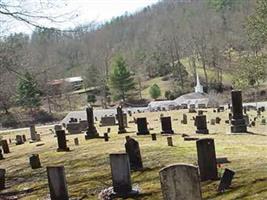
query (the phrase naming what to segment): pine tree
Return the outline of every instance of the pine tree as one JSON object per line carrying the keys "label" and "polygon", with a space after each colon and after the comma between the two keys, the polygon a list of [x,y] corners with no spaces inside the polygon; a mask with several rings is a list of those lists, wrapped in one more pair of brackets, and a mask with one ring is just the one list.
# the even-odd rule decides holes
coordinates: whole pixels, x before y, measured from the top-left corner
{"label": "pine tree", "polygon": [[38,87],[38,85],[36,81],[32,75],[28,72],[26,72],[23,79],[20,79],[17,89],[18,99],[18,103],[22,106],[28,108],[32,111],[35,108],[39,108],[41,105],[41,97],[40,99],[41,92]]}
{"label": "pine tree", "polygon": [[112,71],[109,78],[109,83],[111,90],[112,93],[115,100],[122,99],[124,102],[130,93],[130,91],[135,89],[135,84],[134,79],[131,75],[127,68],[127,64],[125,60],[124,60],[122,56],[117,56],[119,57],[116,57],[112,65]]}
{"label": "pine tree", "polygon": [[151,98],[156,99],[161,95],[161,91],[158,85],[157,84],[153,84],[150,88],[149,91]]}

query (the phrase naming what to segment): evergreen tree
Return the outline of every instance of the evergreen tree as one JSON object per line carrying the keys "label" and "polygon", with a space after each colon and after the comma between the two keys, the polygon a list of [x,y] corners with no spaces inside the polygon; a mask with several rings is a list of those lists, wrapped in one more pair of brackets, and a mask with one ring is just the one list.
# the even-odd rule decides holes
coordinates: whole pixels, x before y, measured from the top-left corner
{"label": "evergreen tree", "polygon": [[41,97],[40,99],[41,92],[38,87],[38,85],[36,81],[32,75],[28,72],[27,71],[24,75],[24,78],[19,81],[17,89],[18,99],[18,103],[22,106],[28,108],[32,111],[35,108],[39,108],[41,105]]}
{"label": "evergreen tree", "polygon": [[156,99],[161,95],[161,91],[158,85],[157,84],[153,84],[150,88],[149,91],[151,98]]}
{"label": "evergreen tree", "polygon": [[127,64],[125,60],[124,60],[122,56],[117,56],[119,57],[116,57],[112,65],[112,71],[109,78],[110,78],[109,83],[111,90],[111,92],[115,100],[121,99],[124,101],[129,96],[130,92],[130,91],[135,89],[135,84],[134,79],[131,75],[127,68]]}

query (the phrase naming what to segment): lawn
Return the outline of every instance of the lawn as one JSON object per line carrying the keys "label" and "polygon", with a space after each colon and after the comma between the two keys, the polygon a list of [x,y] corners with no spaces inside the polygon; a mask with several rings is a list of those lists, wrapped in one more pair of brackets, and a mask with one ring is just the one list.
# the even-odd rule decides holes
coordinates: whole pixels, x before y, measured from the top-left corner
{"label": "lawn", "polygon": [[[28,138],[30,137],[29,130],[1,133],[5,139],[13,138],[13,142],[10,146],[11,154],[5,154],[5,160],[1,160],[1,168],[7,169],[7,189],[1,191],[0,196],[6,197],[17,196],[19,199],[28,200],[46,199],[49,193],[48,189],[46,173],[46,166],[59,165],[64,165],[67,179],[69,194],[71,198],[80,198],[93,200],[97,199],[99,191],[112,185],[109,161],[109,153],[124,152],[125,135],[129,135],[138,140],[141,150],[143,162],[145,169],[141,172],[132,172],[132,182],[140,188],[142,195],[136,199],[145,200],[153,200],[162,199],[159,178],[159,170],[167,165],[175,163],[180,163],[197,164],[196,146],[195,141],[184,141],[180,134],[184,133],[201,138],[207,137],[214,138],[217,157],[227,157],[230,163],[223,165],[220,171],[224,168],[229,168],[236,172],[231,188],[224,193],[220,194],[216,192],[219,181],[208,181],[202,183],[202,191],[204,199],[228,200],[237,199],[243,200],[258,199],[267,199],[267,126],[261,125],[257,123],[256,127],[248,128],[253,134],[234,135],[229,133],[229,126],[223,122],[228,117],[228,112],[218,113],[214,113],[208,109],[207,118],[209,120],[218,116],[222,117],[222,121],[220,125],[207,125],[210,131],[210,135],[196,135],[192,120],[189,120],[189,125],[181,125],[182,113],[187,113],[187,110],[179,111],[134,114],[133,117],[147,116],[151,133],[157,133],[157,141],[152,141],[150,135],[146,136],[136,136],[136,124],[130,123],[127,129],[129,133],[118,135],[116,126],[111,127],[110,142],[105,142],[101,139],[84,140],[84,134],[72,135],[67,136],[70,152],[56,152],[57,144],[56,139],[49,130],[49,127],[38,127],[37,130],[41,135],[43,145],[37,147],[35,143],[26,142],[25,144],[16,146],[14,140],[16,134],[25,134]],[[173,137],[174,147],[167,146],[167,141],[166,137],[160,135],[160,124],[159,117],[161,113],[172,118],[173,128],[176,134]],[[39,153],[43,168],[32,170],[29,165],[29,154]],[[107,127],[100,127],[96,124],[97,128],[102,135]],[[79,137],[80,145],[75,147],[73,139]],[[248,113],[252,116],[256,116],[256,112],[252,111]],[[188,114],[188,119],[191,119],[194,114]],[[128,121],[133,120],[129,116]],[[264,116],[267,117],[266,111]]]}

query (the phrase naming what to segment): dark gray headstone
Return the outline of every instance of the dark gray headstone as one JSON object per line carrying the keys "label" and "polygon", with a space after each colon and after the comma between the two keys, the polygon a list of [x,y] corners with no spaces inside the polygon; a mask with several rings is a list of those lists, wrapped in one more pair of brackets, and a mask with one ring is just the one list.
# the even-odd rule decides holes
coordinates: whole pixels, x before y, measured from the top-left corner
{"label": "dark gray headstone", "polygon": [[200,173],[201,181],[212,180],[217,180],[218,178],[217,168],[216,157],[215,149],[214,140],[209,138],[205,138],[196,141],[197,148],[198,162],[199,169]]}
{"label": "dark gray headstone", "polygon": [[232,100],[232,104],[233,116],[231,120],[231,132],[234,133],[243,133],[247,132],[247,126],[245,120],[243,116],[242,101],[242,92],[238,90],[233,90],[231,93]]}
{"label": "dark gray headstone", "polygon": [[157,139],[157,137],[155,133],[154,133],[152,134],[151,135],[152,141],[156,141]]}
{"label": "dark gray headstone", "polygon": [[86,108],[87,120],[88,125],[85,137],[86,141],[88,139],[96,138],[100,136],[99,135],[94,124],[94,120],[93,109],[91,106],[89,106]]}
{"label": "dark gray headstone", "polygon": [[160,118],[161,122],[161,127],[162,129],[161,134],[174,134],[174,130],[173,132],[172,127],[171,117],[162,117]]}
{"label": "dark gray headstone", "polygon": [[60,131],[56,131],[58,146],[57,152],[58,151],[69,151],[69,147],[68,149],[67,144],[65,132],[64,130],[58,130]]}
{"label": "dark gray headstone", "polygon": [[235,172],[231,170],[226,168],[224,172],[223,177],[221,179],[218,189],[219,192],[222,192],[229,188],[231,184],[232,180],[234,176]]}
{"label": "dark gray headstone", "polygon": [[20,145],[25,143],[24,142],[23,139],[21,135],[16,135],[16,145]]}
{"label": "dark gray headstone", "polygon": [[55,166],[49,166],[51,167],[47,167],[48,185],[49,183],[50,196],[51,200],[69,200],[67,185],[65,174],[64,166],[59,166],[53,167]]}
{"label": "dark gray headstone", "polygon": [[139,170],[143,169],[143,167],[141,155],[139,144],[138,142],[129,136],[126,136],[126,141],[125,146],[126,152],[128,155],[129,160],[130,164],[130,168],[133,170]]}
{"label": "dark gray headstone", "polygon": [[2,139],[1,144],[3,151],[5,154],[10,153],[9,146],[7,140],[3,140]]}
{"label": "dark gray headstone", "polygon": [[42,168],[41,167],[41,163],[40,162],[39,155],[37,154],[32,154],[29,158],[30,165],[32,169]]}
{"label": "dark gray headstone", "polygon": [[137,130],[137,135],[148,135],[149,133],[149,131],[147,125],[147,120],[144,116],[144,118],[137,118],[136,123],[137,123],[137,127],[138,131]]}
{"label": "dark gray headstone", "polygon": [[0,169],[0,190],[6,189],[5,188],[5,178],[6,170],[4,169]]}
{"label": "dark gray headstone", "polygon": [[187,124],[187,115],[185,114],[183,114],[183,119],[181,121],[182,124]]}
{"label": "dark gray headstone", "polygon": [[203,134],[209,134],[209,132],[207,128],[207,126],[206,115],[197,115],[195,120],[195,124],[197,128],[196,133]]}
{"label": "dark gray headstone", "polygon": [[117,112],[118,126],[118,132],[119,134],[128,132],[126,131],[124,121],[122,107],[120,106],[117,107]]}

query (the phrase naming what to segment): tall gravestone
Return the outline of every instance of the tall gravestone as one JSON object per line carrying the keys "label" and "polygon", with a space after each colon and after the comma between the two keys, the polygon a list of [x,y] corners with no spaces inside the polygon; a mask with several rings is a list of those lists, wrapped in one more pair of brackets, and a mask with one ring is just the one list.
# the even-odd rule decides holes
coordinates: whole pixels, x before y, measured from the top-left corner
{"label": "tall gravestone", "polygon": [[24,144],[24,141],[21,135],[16,135],[16,145],[19,145]]}
{"label": "tall gravestone", "polygon": [[196,133],[203,134],[208,134],[209,132],[207,128],[207,126],[206,115],[197,115],[195,119],[195,124],[197,128]]}
{"label": "tall gravestone", "polygon": [[69,200],[67,185],[65,174],[64,166],[50,166],[48,167],[47,168],[47,172],[49,188],[50,192],[50,196],[51,200]]}
{"label": "tall gravestone", "polygon": [[182,124],[187,124],[187,115],[185,114],[183,114],[183,119],[181,121]]}
{"label": "tall gravestone", "polygon": [[242,101],[242,92],[239,90],[234,90],[231,92],[232,104],[232,109],[233,115],[231,121],[231,132],[234,133],[243,133],[247,132],[247,127],[246,122],[243,116]]}
{"label": "tall gravestone", "polygon": [[66,135],[64,130],[60,130],[56,131],[58,146],[57,152],[58,151],[69,151],[69,147],[67,147]]}
{"label": "tall gravestone", "polygon": [[202,197],[199,177],[198,172],[198,168],[192,165],[182,164],[174,164],[161,169],[159,173],[160,175],[161,188],[163,196],[163,200],[202,200]]}
{"label": "tall gravestone", "polygon": [[196,141],[197,148],[198,162],[199,169],[200,173],[201,181],[212,180],[217,180],[218,178],[217,165],[216,160],[216,156],[215,149],[214,140],[209,138],[203,138],[205,139],[200,139]]}
{"label": "tall gravestone", "polygon": [[3,151],[5,154],[10,153],[9,146],[7,140],[1,140],[1,144]]}
{"label": "tall gravestone", "polygon": [[5,188],[5,178],[6,170],[4,169],[0,169],[0,190],[6,189]]}
{"label": "tall gravestone", "polygon": [[31,139],[32,141],[36,141],[36,131],[34,123],[33,125],[30,125],[30,133]]}
{"label": "tall gravestone", "polygon": [[85,137],[86,141],[88,139],[96,138],[100,136],[99,135],[94,124],[94,120],[93,109],[91,106],[88,106],[86,109],[87,118],[88,126]]}
{"label": "tall gravestone", "polygon": [[32,169],[42,168],[41,167],[41,162],[40,164],[39,154],[32,154],[29,158],[30,165]]}
{"label": "tall gravestone", "polygon": [[161,134],[174,134],[174,130],[173,132],[172,127],[171,117],[162,117],[160,118],[161,122],[161,127],[162,129]]}
{"label": "tall gravestone", "polygon": [[121,197],[126,198],[132,196],[138,195],[138,191],[134,191],[132,188],[131,177],[130,170],[130,166],[128,156],[126,153],[117,153],[115,154],[110,154],[110,162],[112,178],[113,188],[116,197]]}
{"label": "tall gravestone", "polygon": [[117,108],[117,112],[118,128],[118,132],[119,134],[124,133],[126,133],[127,132],[125,128],[125,125],[123,115],[122,107],[120,106],[118,106]]}
{"label": "tall gravestone", "polygon": [[125,146],[126,152],[128,155],[131,170],[138,170],[143,169],[143,165],[141,155],[139,144],[138,142],[129,136],[126,136],[126,141]]}
{"label": "tall gravestone", "polygon": [[137,130],[137,135],[148,135],[149,133],[149,131],[147,125],[147,120],[144,116],[144,118],[137,118],[136,123],[137,123],[137,127],[138,131]]}

